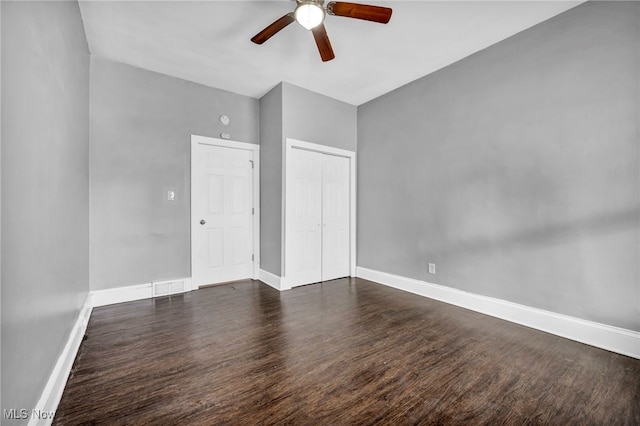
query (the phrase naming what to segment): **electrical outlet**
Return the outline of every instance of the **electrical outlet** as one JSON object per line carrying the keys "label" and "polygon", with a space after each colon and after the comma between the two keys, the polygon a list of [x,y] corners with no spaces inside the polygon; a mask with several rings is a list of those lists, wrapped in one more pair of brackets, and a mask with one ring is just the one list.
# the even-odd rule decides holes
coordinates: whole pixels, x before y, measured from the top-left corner
{"label": "electrical outlet", "polygon": [[429,262],[428,267],[429,274],[436,274],[436,267],[435,263],[430,263]]}

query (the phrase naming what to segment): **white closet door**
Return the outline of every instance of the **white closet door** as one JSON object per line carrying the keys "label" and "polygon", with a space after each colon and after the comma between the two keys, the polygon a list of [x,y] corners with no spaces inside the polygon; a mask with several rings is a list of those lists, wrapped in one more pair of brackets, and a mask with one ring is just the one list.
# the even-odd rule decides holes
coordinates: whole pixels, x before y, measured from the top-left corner
{"label": "white closet door", "polygon": [[317,282],[322,280],[322,155],[317,153],[298,149],[293,149],[290,154],[292,158],[288,161],[287,180],[287,198],[286,203],[287,209],[286,238],[287,256],[285,264],[287,281],[293,286]]}
{"label": "white closet door", "polygon": [[301,149],[291,149],[287,161],[286,201],[285,276],[289,285],[296,286],[350,276],[350,159]]}
{"label": "white closet door", "polygon": [[194,241],[192,257],[192,279],[195,286],[249,278],[253,276],[253,217],[252,212],[253,180],[251,162],[254,156],[251,151],[210,145],[198,144],[194,174],[193,191],[195,212],[192,237]]}
{"label": "white closet door", "polygon": [[350,159],[343,157],[328,155],[323,155],[323,180],[322,203],[323,230],[322,237],[322,280],[324,281],[349,276],[350,257],[350,210],[349,206],[350,200]]}

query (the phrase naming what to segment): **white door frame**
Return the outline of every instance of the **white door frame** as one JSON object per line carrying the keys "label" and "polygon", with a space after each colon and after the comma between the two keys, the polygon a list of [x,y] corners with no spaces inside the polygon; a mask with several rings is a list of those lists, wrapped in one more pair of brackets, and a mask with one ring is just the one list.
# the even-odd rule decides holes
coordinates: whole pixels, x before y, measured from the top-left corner
{"label": "white door frame", "polygon": [[356,153],[352,151],[336,148],[319,144],[307,142],[287,137],[284,142],[283,156],[282,191],[282,209],[281,224],[282,228],[281,241],[281,290],[291,289],[292,287],[286,276],[286,226],[287,222],[286,217],[287,184],[286,186],[287,170],[289,167],[291,159],[290,153],[292,149],[301,149],[331,155],[345,157],[349,159],[350,169],[350,199],[349,203],[350,211],[350,263],[349,268],[351,277],[356,277],[356,177]]}
{"label": "white door frame", "polygon": [[[235,141],[195,135],[191,135],[191,165],[190,182],[191,194],[193,194],[194,174],[194,146],[200,144],[252,151],[253,153],[253,200],[254,211],[253,220],[253,251],[254,255],[253,264],[253,279],[258,279],[260,266],[260,154],[260,146],[256,144]],[[191,250],[190,256],[191,262],[190,266],[191,272],[193,269],[193,256],[194,248],[193,225],[198,219],[195,213],[195,201],[193,196],[191,196],[190,228]]]}

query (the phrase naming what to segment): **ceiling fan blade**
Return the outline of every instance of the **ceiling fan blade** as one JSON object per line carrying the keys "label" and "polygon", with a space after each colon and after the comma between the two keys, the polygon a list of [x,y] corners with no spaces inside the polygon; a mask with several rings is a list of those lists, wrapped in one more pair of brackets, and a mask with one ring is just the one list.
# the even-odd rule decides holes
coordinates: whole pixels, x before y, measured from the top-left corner
{"label": "ceiling fan blade", "polygon": [[392,9],[385,7],[361,4],[345,2],[340,2],[332,1],[327,4],[327,12],[332,15],[366,20],[385,24],[389,22],[392,14]]}
{"label": "ceiling fan blade", "polygon": [[329,61],[335,58],[333,50],[325,28],[324,24],[320,24],[311,30],[313,34],[315,40],[321,57],[323,62]]}
{"label": "ceiling fan blade", "polygon": [[294,22],[294,18],[293,13],[288,13],[277,20],[265,28],[251,39],[251,41],[257,44],[262,44],[273,36],[280,31],[290,24]]}

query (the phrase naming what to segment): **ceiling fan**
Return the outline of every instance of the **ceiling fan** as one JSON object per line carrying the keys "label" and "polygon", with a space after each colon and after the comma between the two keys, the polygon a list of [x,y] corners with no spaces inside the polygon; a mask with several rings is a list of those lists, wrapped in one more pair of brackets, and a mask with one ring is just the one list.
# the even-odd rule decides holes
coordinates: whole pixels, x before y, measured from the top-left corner
{"label": "ceiling fan", "polygon": [[391,8],[369,5],[336,1],[331,1],[323,8],[324,0],[296,0],[297,5],[294,11],[286,14],[265,28],[250,40],[257,44],[262,44],[290,24],[295,21],[312,32],[322,60],[324,62],[332,60],[335,56],[323,22],[326,14],[359,19],[386,24],[390,19],[392,12]]}

